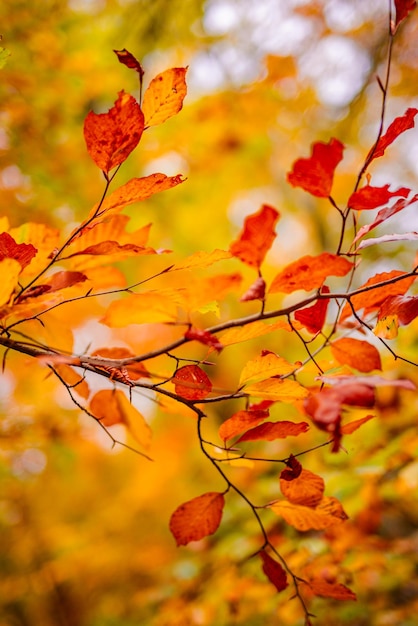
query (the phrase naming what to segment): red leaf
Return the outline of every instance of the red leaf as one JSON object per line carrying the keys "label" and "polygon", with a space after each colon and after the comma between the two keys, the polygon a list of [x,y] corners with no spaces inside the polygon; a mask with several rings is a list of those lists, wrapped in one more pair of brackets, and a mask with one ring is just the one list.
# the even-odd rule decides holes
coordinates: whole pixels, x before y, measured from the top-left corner
{"label": "red leaf", "polygon": [[389,186],[388,184],[382,187],[374,187],[367,185],[351,195],[346,206],[356,210],[367,210],[376,208],[383,205],[393,197],[401,197],[405,198],[409,195],[410,189],[406,188],[400,188],[395,191],[389,191]]}
{"label": "red leaf", "polygon": [[15,240],[6,232],[0,233],[0,261],[6,258],[12,258],[19,262],[23,270],[32,260],[32,259],[37,253],[37,249],[31,244],[24,244],[26,243],[17,244]]}
{"label": "red leaf", "polygon": [[107,113],[97,114],[91,111],[86,117],[84,125],[84,136],[89,154],[98,167],[107,174],[112,169],[124,162],[140,141],[144,127],[144,117],[140,107],[134,97],[121,91],[115,104]]}
{"label": "red leaf", "polygon": [[252,301],[257,299],[264,300],[265,296],[265,292],[266,284],[263,278],[260,275],[257,279],[243,295],[240,299],[241,302]]}
{"label": "red leaf", "polygon": [[351,269],[354,265],[343,257],[325,252],[319,255],[314,257],[307,255],[286,266],[274,279],[270,287],[270,293],[282,292],[283,293],[289,293],[301,289],[308,291],[321,287],[325,279],[329,276],[345,276]]}
{"label": "red leaf", "polygon": [[410,11],[412,11],[416,6],[416,0],[395,0],[396,15],[395,24],[395,29],[400,23],[402,21],[406,18]]}
{"label": "red leaf", "polygon": [[376,147],[369,155],[372,154],[371,160],[383,156],[387,147],[392,144],[395,139],[401,134],[407,130],[414,127],[414,119],[418,111],[416,108],[408,108],[404,115],[396,118],[389,126],[386,132],[379,140]]}
{"label": "red leaf", "polygon": [[291,454],[290,454],[289,458],[286,463],[287,468],[282,470],[280,477],[281,480],[290,481],[294,480],[296,478],[301,474],[302,470],[302,466],[300,462]]}
{"label": "red leaf", "polygon": [[313,144],[312,153],[312,157],[305,159],[299,159],[294,163],[292,171],[287,175],[287,179],[290,184],[295,187],[300,187],[313,195],[319,197],[329,197],[331,192],[335,168],[342,159],[344,146],[341,142],[336,139],[332,138],[328,144],[320,142]]}
{"label": "red leaf", "polygon": [[266,422],[248,431],[238,439],[236,443],[247,441],[254,441],[259,440],[272,441],[276,439],[283,438],[290,436],[297,436],[305,432],[309,429],[309,425],[305,422],[301,422],[297,423],[286,420],[278,422]]}
{"label": "red leaf", "polygon": [[205,345],[207,345],[213,348],[219,352],[223,349],[223,345],[216,336],[212,335],[209,331],[199,329],[191,327],[185,332],[185,338],[191,341],[195,340]]}
{"label": "red leaf", "polygon": [[[318,299],[313,305],[296,311],[294,315],[295,319],[301,323],[310,333],[315,334],[319,333],[322,329],[325,322],[329,299]],[[324,285],[321,290],[321,294],[327,294],[331,292],[328,287]]]}
{"label": "red leaf", "polygon": [[402,296],[391,296],[386,298],[379,309],[378,316],[379,320],[390,315],[397,315],[399,324],[402,325],[407,325],[418,316],[418,296]]}
{"label": "red leaf", "polygon": [[172,380],[175,386],[175,392],[180,396],[188,400],[200,400],[206,397],[212,390],[212,384],[208,376],[201,368],[196,365],[190,365],[179,368],[176,372]]}
{"label": "red leaf", "polygon": [[132,54],[124,48],[123,50],[113,50],[117,56],[120,63],[131,69],[134,69],[139,75],[141,80],[144,74],[144,71],[139,61],[135,58],[133,54]]}
{"label": "red leaf", "polygon": [[170,519],[169,528],[175,539],[178,546],[187,544],[192,541],[197,541],[216,532],[221,521],[224,505],[224,494],[215,492],[208,492],[189,501],[181,505],[175,510]]}
{"label": "red leaf", "polygon": [[386,207],[378,212],[376,217],[372,223],[361,227],[353,241],[353,245],[362,237],[366,234],[371,230],[385,221],[389,218],[418,200],[418,194],[408,199],[399,199],[394,205],[390,207]]}
{"label": "red leaf", "polygon": [[286,572],[280,564],[271,557],[263,550],[259,553],[263,563],[262,568],[264,573],[272,584],[276,587],[277,591],[279,592],[285,589],[288,585]]}
{"label": "red leaf", "polygon": [[250,266],[259,268],[264,259],[267,252],[270,248],[276,235],[274,228],[280,216],[277,210],[272,207],[264,204],[258,212],[249,216],[245,220],[243,230],[238,239],[230,245],[230,250],[231,254]]}
{"label": "red leaf", "polygon": [[356,594],[346,586],[340,583],[331,583],[321,579],[310,579],[307,583],[314,594],[318,596],[340,600],[351,600],[356,601],[357,599]]}

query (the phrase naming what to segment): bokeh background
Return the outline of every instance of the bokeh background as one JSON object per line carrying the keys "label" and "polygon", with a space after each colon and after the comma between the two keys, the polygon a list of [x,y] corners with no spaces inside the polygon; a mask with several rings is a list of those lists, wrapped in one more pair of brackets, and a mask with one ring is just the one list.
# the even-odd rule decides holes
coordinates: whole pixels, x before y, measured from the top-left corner
{"label": "bokeh background", "polygon": [[[379,126],[382,96],[375,77],[384,78],[388,38],[387,0],[42,0],[3,0],[0,5],[0,34],[10,56],[0,74],[0,209],[14,227],[26,222],[43,222],[69,232],[100,198],[104,179],[87,155],[81,128],[87,112],[108,110],[122,88],[138,96],[136,74],[119,64],[113,50],[126,48],[142,61],[146,83],[157,73],[174,66],[188,66],[188,95],[181,114],[147,133],[118,174],[118,183],[155,172],[186,175],[187,183],[128,210],[132,230],[152,221],[151,246],[175,250],[180,258],[195,251],[227,248],[240,230],[244,217],[266,202],[278,208],[282,216],[266,274],[304,254],[334,249],[339,215],[326,203],[288,186],[285,175],[296,158],[309,155],[312,142],[337,137],[347,146],[335,180],[335,200],[345,203]],[[52,380],[21,357],[10,355],[0,381],[0,626],[207,626],[302,625],[299,607],[286,593],[278,596],[260,572],[259,564],[245,558],[257,548],[255,523],[243,503],[232,497],[217,536],[178,550],[168,529],[169,514],[184,500],[220,487],[219,480],[198,452],[193,419],[176,413],[159,415],[151,405],[146,409],[155,431],[152,464],[125,450],[113,449],[97,425],[78,413]],[[332,455],[325,450],[309,456],[308,467],[325,477],[328,494],[341,498],[351,520],[327,536],[294,532],[275,521],[278,545],[294,567],[321,569],[328,577],[344,570],[345,582],[359,594],[358,603],[315,600],[312,609],[321,624],[369,626],[414,626],[418,611],[417,554],[418,544],[416,399],[386,390],[379,395],[379,416],[350,438],[346,454]],[[418,65],[418,15],[413,13],[399,31],[394,49],[387,122],[417,103]],[[408,131],[397,140],[386,157],[372,165],[373,185],[415,186],[418,173],[417,131]],[[365,277],[394,268],[410,270],[414,252],[401,242],[367,249]],[[277,468],[233,469],[235,479],[263,502],[277,493]],[[89,319],[95,311],[81,310],[77,349],[125,340]],[[414,205],[379,230],[379,234],[417,229]],[[413,359],[417,347],[416,324],[401,331],[396,349]],[[265,346],[296,360],[301,355],[285,336],[280,344],[250,344],[247,359]],[[396,375],[417,378],[412,368],[394,362],[387,357],[387,368],[396,368]],[[124,268],[132,280],[149,269],[142,264]],[[138,349],[144,349],[150,329],[137,331]],[[282,443],[274,453],[284,456],[295,449]],[[237,352],[233,351],[223,368],[233,368]],[[233,301],[223,315],[236,314]],[[54,324],[54,334],[68,331]],[[311,444],[325,440],[313,434]]]}

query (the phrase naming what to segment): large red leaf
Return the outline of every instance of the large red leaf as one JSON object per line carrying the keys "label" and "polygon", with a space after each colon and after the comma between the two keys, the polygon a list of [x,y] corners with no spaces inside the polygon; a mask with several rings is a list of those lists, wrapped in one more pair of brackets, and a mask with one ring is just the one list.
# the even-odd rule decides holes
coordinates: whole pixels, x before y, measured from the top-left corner
{"label": "large red leaf", "polygon": [[27,244],[23,243],[19,244],[6,232],[0,233],[0,260],[7,258],[17,260],[23,269],[26,267],[37,253],[37,249],[31,244]]}
{"label": "large red leaf", "polygon": [[224,505],[224,494],[215,492],[208,492],[189,501],[181,505],[175,510],[170,519],[169,528],[176,541],[177,546],[186,545],[192,541],[197,541],[216,532],[221,521]]}
{"label": "large red leaf", "polygon": [[287,179],[290,184],[295,187],[300,187],[313,195],[319,197],[330,197],[333,181],[334,172],[338,164],[342,160],[344,145],[336,139],[332,138],[328,144],[320,142],[313,144],[312,153],[312,157],[299,159],[294,163],[292,171],[287,175]]}
{"label": "large red leaf", "polygon": [[89,154],[98,167],[107,174],[112,169],[124,162],[140,141],[144,127],[144,116],[139,105],[133,96],[121,91],[115,104],[107,113],[97,114],[91,111],[87,116],[84,123],[84,136]]}
{"label": "large red leaf", "polygon": [[274,228],[279,218],[279,214],[277,210],[272,207],[264,204],[258,212],[249,216],[245,220],[243,230],[237,240],[231,244],[230,249],[231,254],[250,266],[259,268],[272,244],[276,235]]}
{"label": "large red leaf", "polygon": [[287,577],[286,572],[282,566],[276,561],[266,552],[263,550],[259,553],[261,559],[263,563],[262,568],[264,573],[272,584],[276,587],[277,591],[279,592],[285,589],[288,585]]}
{"label": "large red leaf", "polygon": [[407,130],[414,127],[414,119],[418,111],[416,108],[408,108],[404,115],[396,118],[389,126],[386,132],[379,140],[372,154],[372,160],[383,156],[388,146],[392,144],[395,139],[401,134]]}
{"label": "large red leaf", "polygon": [[175,386],[175,390],[178,395],[188,400],[200,400],[206,397],[212,390],[212,384],[206,373],[197,365],[188,365],[178,369],[175,374],[172,380]]}
{"label": "large red leaf", "polygon": [[315,257],[307,255],[286,266],[274,279],[270,287],[270,293],[282,292],[283,293],[290,293],[297,290],[304,290],[309,291],[321,287],[323,283],[328,276],[343,276],[347,274],[353,266],[352,262],[347,261],[344,257],[325,252]]}
{"label": "large red leaf", "polygon": [[383,205],[393,197],[401,197],[405,198],[409,195],[410,189],[402,187],[395,191],[390,191],[387,183],[384,187],[375,187],[368,185],[353,193],[348,200],[347,206],[356,210],[367,210],[376,208]]}

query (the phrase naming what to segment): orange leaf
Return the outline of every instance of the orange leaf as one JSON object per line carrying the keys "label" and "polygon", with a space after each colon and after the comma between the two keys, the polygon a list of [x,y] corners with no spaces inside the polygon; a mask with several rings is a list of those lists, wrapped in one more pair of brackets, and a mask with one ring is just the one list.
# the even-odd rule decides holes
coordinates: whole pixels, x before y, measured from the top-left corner
{"label": "orange leaf", "polygon": [[282,320],[276,322],[271,324],[266,324],[261,321],[252,322],[240,328],[233,328],[229,329],[222,334],[221,339],[222,345],[226,346],[250,340],[278,330],[285,330],[292,333],[292,328],[289,323]]}
{"label": "orange leaf", "polygon": [[294,372],[297,366],[288,362],[283,358],[271,352],[267,351],[260,356],[253,360],[248,361],[241,372],[239,383],[239,387],[258,380],[264,380],[271,377],[285,375]]}
{"label": "orange leaf", "polygon": [[37,253],[37,249],[31,244],[22,243],[18,244],[9,233],[5,232],[0,234],[0,261],[7,258],[16,260],[20,265],[22,270],[30,263],[32,259]]}
{"label": "orange leaf", "polygon": [[334,357],[339,363],[351,366],[362,372],[369,372],[375,369],[381,369],[381,362],[380,355],[376,347],[366,341],[350,338],[341,338],[331,343],[331,351]]}
{"label": "orange leaf", "polygon": [[272,504],[270,508],[278,515],[282,516],[288,524],[300,531],[318,530],[322,530],[343,522],[348,518],[341,504],[336,498],[330,497],[323,497],[320,503],[314,508],[296,504],[286,501],[280,501]]}
{"label": "orange leaf", "polygon": [[242,410],[239,411],[223,422],[219,428],[219,437],[225,441],[232,438],[253,426],[258,424],[269,416],[269,411],[265,410]]}
{"label": "orange leaf", "polygon": [[376,147],[372,153],[372,160],[383,156],[388,146],[392,144],[395,139],[401,134],[407,130],[414,127],[414,119],[418,111],[416,108],[408,108],[404,115],[396,118],[389,126],[385,134],[380,138]]}
{"label": "orange leaf", "polygon": [[266,422],[248,431],[239,438],[236,443],[259,440],[272,441],[276,439],[283,438],[290,436],[297,436],[305,432],[309,429],[309,425],[305,422],[279,421],[281,422]]}
{"label": "orange leaf", "polygon": [[391,315],[396,315],[400,325],[407,325],[415,319],[418,315],[418,296],[405,296],[400,295],[396,296],[388,296],[383,302],[379,310],[378,315],[378,320]]}
{"label": "orange leaf", "polygon": [[193,254],[185,259],[175,264],[171,269],[171,271],[175,270],[179,270],[197,268],[204,268],[209,266],[216,262],[231,258],[231,254],[232,253],[217,249],[210,253],[202,251],[197,252]]}
{"label": "orange leaf", "polygon": [[212,390],[212,384],[206,373],[197,365],[188,365],[178,369],[175,374],[172,380],[175,386],[175,392],[180,396],[188,400],[200,400],[206,397]]}
{"label": "orange leaf", "polygon": [[351,195],[348,201],[347,206],[355,210],[367,210],[376,208],[383,205],[393,197],[401,197],[406,198],[411,190],[407,188],[400,188],[395,191],[390,191],[387,183],[384,187],[375,187],[368,185],[365,186]]}
{"label": "orange leaf", "polygon": [[293,170],[287,175],[287,179],[290,184],[295,187],[300,187],[306,191],[317,197],[329,197],[331,192],[335,168],[342,159],[344,145],[336,139],[332,138],[328,144],[320,142],[313,144],[312,154],[311,158],[299,159],[293,164]]}
{"label": "orange leaf", "polygon": [[179,112],[182,108],[184,99],[187,92],[187,87],[185,77],[187,70],[187,68],[172,68],[157,75],[150,83],[144,95],[142,106],[145,119],[145,128],[162,123]]}
{"label": "orange leaf", "polygon": [[64,364],[56,364],[54,367],[57,372],[68,385],[82,397],[86,399],[88,398],[90,392],[89,387],[86,381],[80,375],[77,371],[68,365]]}
{"label": "orange leaf", "polygon": [[348,435],[353,433],[365,423],[374,418],[374,415],[368,415],[366,416],[352,421],[345,424],[341,427],[341,433],[345,435]]}
{"label": "orange leaf", "polygon": [[[181,175],[169,176],[160,173],[156,173],[145,177],[137,178],[132,179],[109,195],[107,199],[102,203],[98,215],[120,212],[125,207],[134,203],[142,201],[152,196],[157,193],[167,190],[176,186],[184,181]],[[98,207],[94,206],[88,218],[91,218],[97,211]]]}
{"label": "orange leaf", "polygon": [[288,501],[294,504],[298,504],[313,508],[315,508],[321,501],[323,497],[325,486],[323,477],[303,468],[299,476],[290,481],[282,478],[280,478],[280,488],[282,493]]}
{"label": "orange leaf", "polygon": [[52,256],[60,244],[60,231],[44,224],[31,222],[22,224],[18,227],[10,229],[9,234],[13,237],[16,242],[25,242],[32,245],[37,251],[36,255],[31,261],[29,265],[25,266],[22,274],[31,276],[36,275],[45,268],[50,261]]}
{"label": "orange leaf", "polygon": [[90,111],[84,122],[84,136],[89,154],[98,167],[107,174],[111,170],[125,161],[129,155],[139,143],[144,127],[144,116],[139,105],[133,96],[121,91],[115,104],[107,113],[99,114]]}
{"label": "orange leaf", "polygon": [[295,381],[291,380],[284,380],[276,378],[269,378],[269,379],[258,382],[246,387],[245,391],[248,395],[276,401],[291,402],[302,399],[308,395],[308,390]]}
{"label": "orange leaf", "polygon": [[[296,320],[300,322],[310,333],[315,334],[319,333],[322,329],[325,322],[329,301],[329,299],[319,299],[312,305],[295,311],[294,316]],[[331,292],[325,284],[321,290],[321,294],[326,294]]]}
{"label": "orange leaf", "polygon": [[223,349],[223,345],[215,335],[213,335],[208,331],[191,327],[185,333],[184,337],[190,341],[194,340],[211,347],[219,352]]}
{"label": "orange leaf", "polygon": [[329,276],[345,276],[352,269],[353,264],[340,256],[324,252],[315,257],[307,255],[286,266],[274,279],[269,290],[272,293],[280,292],[285,293],[289,293],[301,289],[308,291],[321,287],[325,279]]}
{"label": "orange leaf", "polygon": [[271,557],[263,550],[259,553],[261,559],[263,563],[262,569],[265,574],[269,580],[276,588],[278,592],[284,590],[288,585],[286,572],[280,564]]}
{"label": "orange leaf", "polygon": [[317,596],[336,599],[337,600],[351,600],[356,601],[357,599],[356,594],[343,584],[339,583],[330,583],[321,579],[311,579],[305,583],[308,584],[313,593]]}
{"label": "orange leaf", "polygon": [[125,298],[112,302],[109,306],[101,322],[111,327],[123,327],[129,324],[155,323],[176,321],[178,305],[175,299],[164,293],[152,292],[144,292],[140,294],[133,294]]}
{"label": "orange leaf", "polygon": [[0,286],[0,306],[6,305],[9,301],[14,291],[18,284],[19,278],[22,268],[19,262],[12,258],[3,258],[0,262],[0,274],[2,278]]}
{"label": "orange leaf", "polygon": [[268,205],[263,205],[258,212],[249,216],[245,220],[243,230],[238,239],[230,245],[230,251],[233,256],[237,257],[243,262],[250,266],[259,268],[272,244],[276,235],[274,228],[279,218],[279,214],[277,210]]}
{"label": "orange leaf", "polygon": [[170,530],[176,541],[177,546],[186,545],[192,541],[197,541],[216,532],[221,522],[225,502],[223,493],[212,492],[208,492],[189,501],[181,505],[175,510],[170,519],[169,526]]}

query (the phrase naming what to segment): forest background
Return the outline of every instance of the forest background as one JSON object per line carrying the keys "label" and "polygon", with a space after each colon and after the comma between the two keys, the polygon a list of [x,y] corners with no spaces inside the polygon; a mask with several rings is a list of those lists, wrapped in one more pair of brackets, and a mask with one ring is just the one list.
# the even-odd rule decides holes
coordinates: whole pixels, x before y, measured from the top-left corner
{"label": "forest background", "polygon": [[[129,49],[145,68],[144,84],[169,67],[187,67],[188,94],[180,114],[146,133],[118,174],[118,186],[135,177],[160,172],[187,177],[185,183],[127,209],[131,232],[152,222],[150,242],[155,248],[175,250],[167,259],[142,257],[120,263],[130,283],[173,262],[199,251],[227,250],[240,233],[245,218],[267,203],[281,211],[280,225],[263,273],[270,281],[280,268],[301,256],[335,249],[338,216],[329,203],[290,186],[285,178],[297,158],[309,155],[312,143],[336,137],[347,147],[332,189],[336,198],[348,198],[366,156],[375,139],[381,116],[382,94],[375,76],[385,77],[388,45],[388,3],[383,0],[288,0],[206,0],[111,0],[26,2],[7,0],[0,5],[2,44],[10,52],[0,76],[0,185],[2,211],[14,229],[26,222],[44,223],[69,233],[101,198],[104,177],[89,158],[83,136],[83,122],[89,111],[108,111],[121,88],[137,96],[138,78],[119,63],[112,50]],[[179,505],[204,492],[219,491],[219,478],[198,447],[194,418],[173,408],[160,411],[154,401],[135,398],[153,430],[152,463],[110,440],[94,420],[75,409],[64,387],[26,356],[8,353],[0,384],[1,437],[0,468],[0,624],[6,626],[134,626],[303,624],[304,618],[290,588],[278,594],[254,558],[257,524],[242,499],[230,497],[218,533],[186,547],[176,547],[168,520]],[[381,387],[374,418],[344,440],[344,450],[335,455],[327,446],[305,456],[302,464],[325,479],[326,493],[340,499],[350,519],[333,531],[303,533],[270,519],[279,548],[293,568],[322,572],[326,579],[346,585],[357,594],[357,602],[311,597],[309,608],[323,625],[412,626],[418,610],[417,560],[418,542],[416,395],[396,387]],[[53,331],[65,338],[68,328],[77,328],[75,353],[128,343],[142,352],[152,348],[156,332],[166,344],[178,335],[171,325],[145,325],[115,329],[92,322],[101,307],[89,300]],[[416,104],[418,17],[413,11],[396,33],[386,114],[388,123]],[[416,129],[399,136],[384,158],[372,166],[372,184],[415,188],[418,171],[418,147]],[[226,353],[216,383],[265,348],[296,362],[304,358],[303,345],[285,333],[244,343]],[[397,241],[364,250],[368,271],[360,279],[395,268],[410,272],[414,254],[411,242]],[[279,497],[277,467],[246,467],[231,468],[235,481],[265,501]],[[236,258],[228,265],[245,277],[223,306],[222,319],[258,311],[258,303],[238,301],[255,276],[253,268],[242,268]],[[327,434],[313,429],[303,443],[289,439],[266,445],[268,452],[281,458],[327,441]],[[410,361],[417,352],[416,320],[401,330],[391,347]],[[379,234],[416,230],[416,206],[412,204],[380,229]],[[381,349],[386,371],[401,379],[417,381],[416,368]],[[216,306],[200,314],[205,326],[220,320]],[[113,437],[135,445],[122,425],[112,426]],[[228,415],[221,411],[214,418],[214,431]],[[329,368],[339,363],[328,353]]]}

